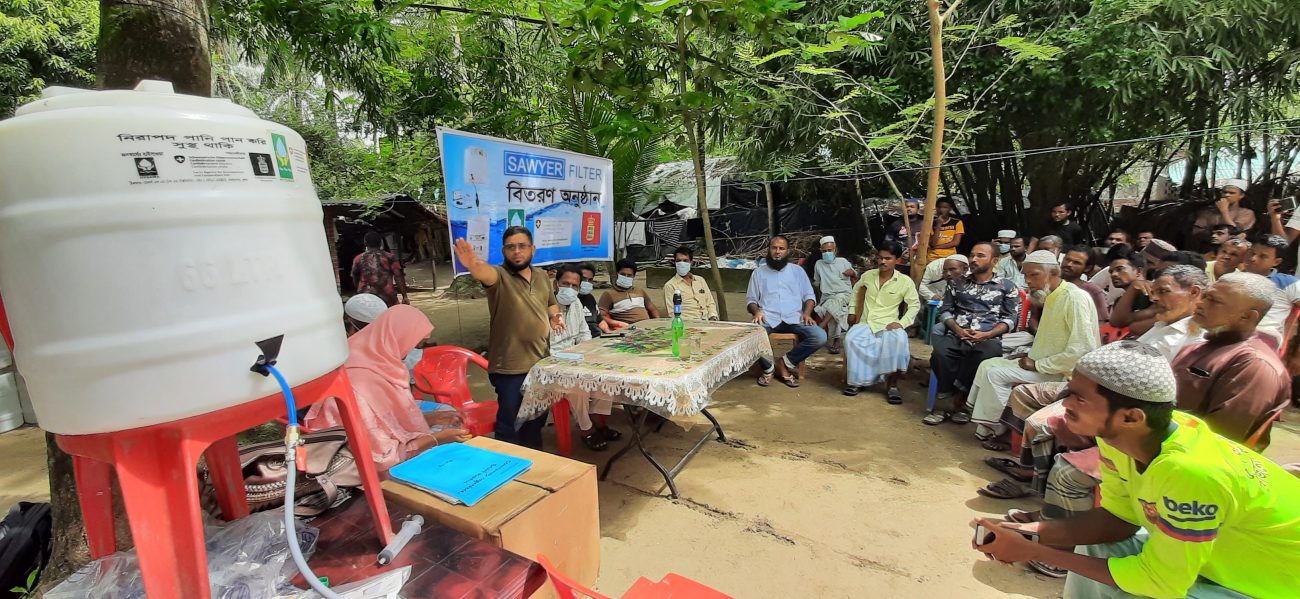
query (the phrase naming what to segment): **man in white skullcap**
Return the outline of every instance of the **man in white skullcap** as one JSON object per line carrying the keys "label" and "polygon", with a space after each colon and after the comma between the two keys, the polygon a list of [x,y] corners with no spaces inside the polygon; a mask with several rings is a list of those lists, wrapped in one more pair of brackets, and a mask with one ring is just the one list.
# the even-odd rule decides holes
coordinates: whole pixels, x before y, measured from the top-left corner
{"label": "man in white skullcap", "polygon": [[947,257],[937,259],[928,264],[923,273],[919,290],[927,300],[936,299],[941,300],[950,282],[955,279],[963,277],[967,274],[969,266],[969,260],[965,255],[955,254]]}
{"label": "man in white skullcap", "polygon": [[968,402],[973,409],[969,419],[978,424],[976,436],[984,441],[984,447],[994,451],[1005,451],[1010,444],[1004,439],[1009,428],[1000,419],[1007,405],[1012,387],[1019,384],[1059,381],[1069,376],[1080,356],[1099,345],[1099,326],[1096,309],[1088,293],[1061,278],[1061,270],[1055,255],[1048,251],[1038,250],[1028,255],[1023,266],[1026,283],[1033,299],[1043,304],[1043,311],[1029,354],[1016,360],[995,358],[984,361],[976,373]]}
{"label": "man in white skullcap", "polygon": [[[1135,341],[1120,341],[1092,351],[1080,358],[1064,394],[1067,426],[1074,434],[1097,437],[1100,454],[1101,506],[1068,518],[1028,523],[999,522],[979,517],[976,522],[987,533],[973,542],[974,548],[1004,563],[1041,562],[1069,572],[1063,596],[1079,599],[1141,597],[1237,598],[1242,597],[1293,597],[1300,581],[1300,480],[1269,460],[1211,431],[1202,419],[1174,410],[1177,387],[1173,369],[1158,351]],[[1035,533],[1036,541],[1016,533]],[[1078,546],[1075,552],[1055,548]]]}
{"label": "man in white skullcap", "polygon": [[1019,288],[1024,288],[1024,281],[1021,272],[1021,266],[1026,255],[1026,247],[1025,240],[1020,237],[1015,230],[1006,229],[998,231],[996,239],[998,258],[994,268],[995,276],[1012,281]]}
{"label": "man in white skullcap", "polygon": [[1191,249],[1202,251],[1209,243],[1212,227],[1217,224],[1232,224],[1240,231],[1248,231],[1253,228],[1256,222],[1256,215],[1253,210],[1241,205],[1249,185],[1244,179],[1224,179],[1219,182],[1219,198],[1213,206],[1207,207],[1198,212],[1197,217],[1193,224],[1192,237],[1194,244]]}
{"label": "man in white skullcap", "polygon": [[828,351],[832,354],[840,354],[840,341],[849,328],[848,320],[850,292],[857,280],[857,274],[848,260],[838,255],[838,250],[834,237],[826,235],[820,239],[821,255],[814,267],[813,287],[819,293],[818,304],[814,311],[824,319],[822,325],[826,329],[828,338]]}
{"label": "man in white skullcap", "polygon": [[377,295],[366,293],[361,293],[351,296],[344,304],[345,321],[349,337],[379,317],[389,306]]}

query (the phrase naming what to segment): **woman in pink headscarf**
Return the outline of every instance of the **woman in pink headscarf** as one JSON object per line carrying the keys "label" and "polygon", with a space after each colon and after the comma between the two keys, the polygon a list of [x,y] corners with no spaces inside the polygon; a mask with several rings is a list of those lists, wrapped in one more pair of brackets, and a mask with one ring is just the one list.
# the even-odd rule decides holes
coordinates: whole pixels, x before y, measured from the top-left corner
{"label": "woman in pink headscarf", "polygon": [[[363,423],[370,435],[373,460],[381,470],[385,470],[437,444],[454,441],[469,436],[463,428],[451,428],[430,433],[431,426],[445,424],[456,415],[447,411],[422,414],[411,392],[409,373],[401,359],[432,332],[434,326],[421,311],[408,305],[398,304],[386,310],[370,324],[348,339],[349,356],[344,366],[352,384]],[[304,420],[304,425],[312,430],[340,426],[342,422],[336,400],[330,399],[312,406]]]}

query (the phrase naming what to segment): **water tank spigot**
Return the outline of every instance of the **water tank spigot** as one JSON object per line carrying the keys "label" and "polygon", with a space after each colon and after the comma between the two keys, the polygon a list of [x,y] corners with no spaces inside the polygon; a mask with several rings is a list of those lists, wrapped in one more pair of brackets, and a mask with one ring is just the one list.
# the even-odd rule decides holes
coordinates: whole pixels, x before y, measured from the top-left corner
{"label": "water tank spigot", "polygon": [[284,338],[283,334],[254,343],[262,353],[250,368],[250,371],[266,376],[270,376],[270,371],[268,367],[276,364],[282,344]]}

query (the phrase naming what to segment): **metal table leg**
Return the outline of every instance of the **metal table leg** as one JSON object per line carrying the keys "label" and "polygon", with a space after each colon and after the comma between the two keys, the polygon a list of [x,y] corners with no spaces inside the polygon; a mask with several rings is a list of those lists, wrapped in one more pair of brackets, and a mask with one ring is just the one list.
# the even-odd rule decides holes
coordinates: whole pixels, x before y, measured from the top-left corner
{"label": "metal table leg", "polygon": [[669,491],[668,498],[677,499],[680,495],[675,482],[675,477],[695,455],[711,436],[716,434],[718,441],[725,442],[726,438],[721,426],[715,417],[706,409],[701,412],[710,422],[712,426],[674,466],[667,468],[645,448],[643,441],[643,433],[649,410],[641,409],[634,415],[630,410],[628,414],[633,426],[631,441],[612,456],[599,476],[600,480],[606,479],[614,463],[634,447],[649,461],[665,480],[665,484],[656,491],[656,495],[661,494],[666,487]]}

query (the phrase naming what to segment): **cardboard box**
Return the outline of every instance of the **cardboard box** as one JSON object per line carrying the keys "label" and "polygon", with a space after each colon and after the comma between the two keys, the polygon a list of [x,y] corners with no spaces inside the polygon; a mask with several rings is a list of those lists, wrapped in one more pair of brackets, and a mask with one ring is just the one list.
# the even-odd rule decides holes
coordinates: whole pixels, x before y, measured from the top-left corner
{"label": "cardboard box", "polygon": [[[382,482],[383,493],[388,502],[471,536],[492,543],[533,561],[542,553],[561,571],[574,580],[588,586],[595,585],[599,572],[599,522],[597,488],[595,466],[483,437],[476,437],[466,444],[531,460],[533,464],[529,470],[472,506],[451,505],[427,493],[392,480]],[[549,582],[534,597],[555,596]]]}

